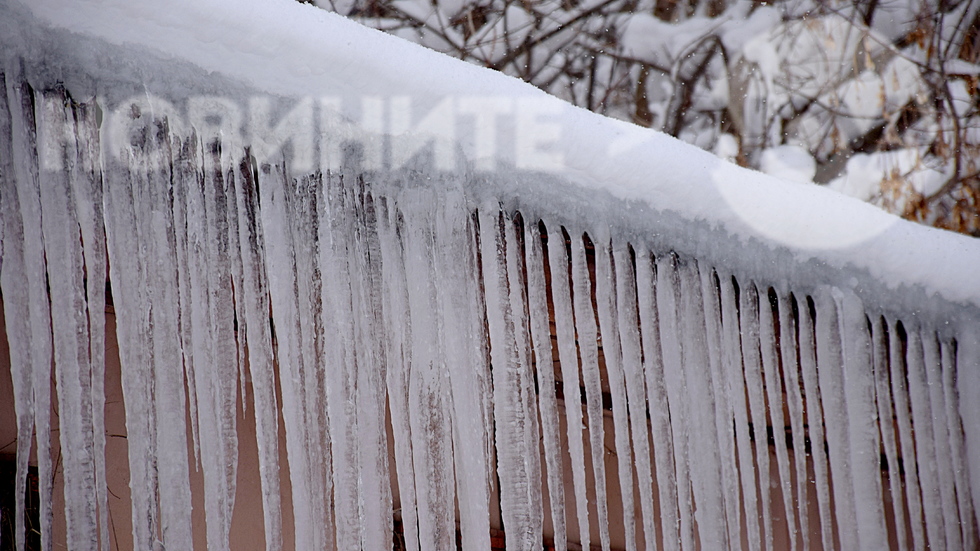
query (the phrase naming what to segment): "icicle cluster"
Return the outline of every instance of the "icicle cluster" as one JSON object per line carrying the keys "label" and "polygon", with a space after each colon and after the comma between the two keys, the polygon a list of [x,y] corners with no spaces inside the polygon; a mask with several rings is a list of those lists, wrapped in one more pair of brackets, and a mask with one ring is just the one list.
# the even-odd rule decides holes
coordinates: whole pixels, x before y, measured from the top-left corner
{"label": "icicle cluster", "polygon": [[[0,278],[18,425],[17,496],[20,516],[31,441],[37,445],[43,547],[50,550],[53,516],[64,515],[69,549],[108,549],[105,445],[105,282],[109,280],[118,336],[129,455],[128,469],[132,499],[132,549],[192,549],[192,473],[201,470],[208,549],[228,549],[236,492],[239,438],[256,439],[261,487],[266,550],[281,550],[287,532],[296,549],[448,549],[490,550],[492,528],[503,526],[507,550],[542,549],[546,532],[555,548],[698,549],[974,549],[978,544],[980,466],[970,458],[970,397],[980,364],[976,342],[875,312],[852,293],[833,287],[799,289],[731,273],[683,254],[626,241],[597,224],[574,227],[506,212],[495,202],[474,204],[463,188],[392,181],[378,187],[370,175],[339,173],[293,176],[284,162],[260,165],[214,142],[172,132],[166,120],[145,112],[122,152],[101,152],[95,104],[74,102],[63,89],[36,91],[18,79],[0,74],[0,203],[2,251]],[[54,469],[63,469],[65,511],[52,511]],[[237,428],[238,407],[256,419],[254,435]],[[37,130],[61,132],[39,140]]]}

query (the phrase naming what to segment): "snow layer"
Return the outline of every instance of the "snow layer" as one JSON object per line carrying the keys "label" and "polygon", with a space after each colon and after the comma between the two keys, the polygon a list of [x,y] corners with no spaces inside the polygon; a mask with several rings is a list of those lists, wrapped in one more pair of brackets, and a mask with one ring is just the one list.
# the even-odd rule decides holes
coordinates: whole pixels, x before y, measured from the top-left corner
{"label": "snow layer", "polygon": [[[349,120],[359,120],[362,97],[407,96],[432,106],[432,98],[449,98],[462,104],[469,98],[493,97],[505,113],[517,98],[526,98],[540,122],[538,167],[548,168],[546,177],[522,171],[526,200],[533,198],[546,205],[552,197],[553,177],[576,186],[584,195],[610,196],[685,220],[692,227],[717,230],[739,241],[755,239],[772,248],[785,248],[798,262],[811,260],[838,269],[848,265],[889,286],[921,287],[927,296],[936,293],[951,301],[980,305],[980,289],[972,276],[980,270],[980,245],[975,240],[909,224],[868,205],[813,186],[797,186],[738,168],[665,135],[575,109],[517,80],[461,62],[358,25],[336,15],[285,0],[236,3],[178,1],[162,11],[156,3],[115,0],[84,0],[67,4],[61,0],[41,0],[28,5],[43,27],[61,28],[135,51],[149,50],[162,57],[188,62],[207,72],[243,83],[254,91],[296,98],[342,97],[359,99],[340,106]],[[25,30],[17,17],[5,17],[8,55],[26,47],[36,55],[45,49],[46,30]],[[497,147],[497,166],[521,166],[521,149]],[[477,136],[448,135],[474,160],[478,158]],[[504,133],[514,123],[501,116],[498,132]],[[25,6],[10,6],[10,13],[24,12]]]}

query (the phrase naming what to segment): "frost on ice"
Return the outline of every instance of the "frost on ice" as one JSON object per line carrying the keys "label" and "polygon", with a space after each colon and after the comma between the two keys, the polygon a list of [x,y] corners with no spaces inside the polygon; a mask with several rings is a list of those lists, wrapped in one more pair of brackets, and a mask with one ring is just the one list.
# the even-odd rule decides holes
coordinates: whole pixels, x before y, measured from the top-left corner
{"label": "frost on ice", "polygon": [[[819,251],[792,245],[794,232],[861,228],[844,216],[870,212],[802,186],[769,197],[770,180],[706,158],[675,142],[553,104],[543,113],[563,113],[556,149],[568,163],[563,172],[481,171],[460,138],[464,162],[449,173],[421,160],[395,170],[365,169],[364,163],[391,148],[382,123],[367,133],[348,112],[319,129],[362,138],[361,149],[318,142],[332,154],[296,161],[302,142],[272,123],[272,112],[306,132],[296,110],[262,112],[274,141],[250,144],[232,123],[189,124],[192,101],[137,71],[111,79],[57,46],[68,35],[52,31],[50,40],[19,36],[0,71],[0,281],[17,427],[17,499],[22,500],[32,444],[36,444],[42,547],[51,550],[57,533],[70,548],[231,549],[244,480],[257,481],[260,514],[250,519],[268,549],[490,549],[499,529],[508,550],[599,546],[603,550],[974,548],[978,542],[980,487],[980,296],[972,285],[980,249],[970,240],[899,222],[849,246]],[[107,369],[105,311],[112,298],[128,452],[120,464],[107,464]],[[226,86],[232,107],[252,85],[268,95],[298,84],[239,67],[203,77],[182,65],[167,76],[211,93]],[[335,60],[338,70],[314,83],[340,95],[359,85],[378,95],[401,87],[438,106],[418,75],[342,79],[351,69]],[[503,95],[531,93],[506,79],[469,69],[438,97],[489,85]],[[789,217],[773,236],[740,218],[724,192],[758,203],[752,212]],[[108,478],[120,469],[128,474],[127,533],[117,533]],[[408,149],[439,151],[439,140],[420,123],[398,139],[420,139]],[[119,99],[143,86],[168,91],[168,104]],[[427,71],[456,65],[413,49],[408,56]],[[337,18],[323,16],[318,28],[364,38]],[[108,139],[105,120],[118,113],[128,117],[122,136]],[[172,48],[196,68],[211,68],[214,58]],[[775,170],[807,171],[789,155],[773,159]],[[109,53],[127,32],[90,40]],[[614,142],[639,159],[596,150]]]}

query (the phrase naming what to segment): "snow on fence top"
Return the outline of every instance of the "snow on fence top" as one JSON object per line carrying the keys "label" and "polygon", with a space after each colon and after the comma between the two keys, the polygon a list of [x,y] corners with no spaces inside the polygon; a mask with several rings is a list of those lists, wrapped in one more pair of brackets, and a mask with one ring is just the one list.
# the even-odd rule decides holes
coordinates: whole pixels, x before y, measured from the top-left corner
{"label": "snow on fence top", "polygon": [[[850,287],[883,307],[928,311],[949,322],[950,305],[935,307],[937,298],[974,309],[980,305],[980,241],[902,221],[871,206],[816,186],[781,181],[725,162],[663,134],[593,114],[558,101],[527,84],[358,25],[334,14],[286,0],[237,2],[179,1],[163,9],[154,2],[41,0],[24,5],[8,0],[3,31],[6,57],[25,56],[30,74],[65,81],[77,93],[98,91],[114,108],[132,96],[154,94],[169,99],[183,121],[193,117],[191,104],[197,97],[199,118],[225,111],[203,100],[230,101],[241,126],[231,131],[245,140],[269,139],[264,151],[275,152],[282,141],[293,140],[293,166],[301,171],[339,164],[341,156],[324,153],[329,134],[345,130],[348,137],[393,136],[388,154],[381,143],[366,143],[366,160],[387,167],[407,167],[420,146],[432,142],[436,168],[456,170],[453,181],[498,190],[536,213],[551,212],[627,228],[690,254],[756,275],[772,274],[771,281],[790,280],[810,286],[829,282]],[[348,124],[326,131],[322,122],[337,114]],[[287,99],[270,112],[261,110],[272,97]],[[268,137],[279,116],[289,128]]]}

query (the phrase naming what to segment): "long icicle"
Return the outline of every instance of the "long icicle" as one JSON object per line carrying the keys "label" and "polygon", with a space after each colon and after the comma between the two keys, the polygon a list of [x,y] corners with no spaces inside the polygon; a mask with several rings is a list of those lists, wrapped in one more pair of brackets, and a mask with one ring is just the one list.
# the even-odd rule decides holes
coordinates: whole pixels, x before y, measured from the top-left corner
{"label": "long icicle", "polygon": [[566,240],[560,227],[550,222],[548,253],[559,355],[563,389],[568,447],[572,470],[579,541],[583,548],[588,548],[590,541],[590,529],[586,488],[586,476],[584,442],[584,428],[580,394],[579,361],[576,351],[575,330],[571,292],[569,281],[569,258],[566,246]]}
{"label": "long icicle", "polygon": [[[555,549],[567,549],[564,484],[559,431],[559,414],[557,401],[551,333],[547,314],[549,310],[545,274],[546,266],[543,255],[541,232],[537,223],[525,222],[525,248],[528,284],[527,288],[531,335],[534,348],[537,380],[539,391],[539,411],[543,442],[548,491],[555,545]],[[556,244],[549,242],[549,247]]]}
{"label": "long icicle", "polygon": [[586,404],[595,489],[598,527],[603,551],[608,551],[610,546],[604,457],[605,453],[601,387],[598,359],[598,334],[595,315],[592,304],[591,280],[582,236],[572,237],[572,270],[573,302],[579,348],[582,360],[582,372],[586,390]]}

